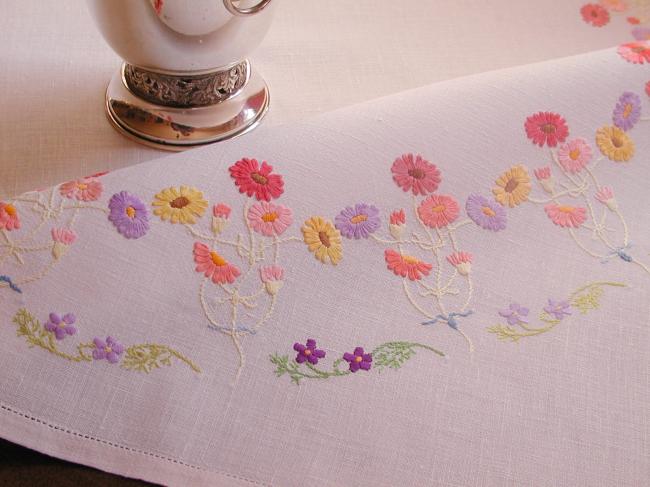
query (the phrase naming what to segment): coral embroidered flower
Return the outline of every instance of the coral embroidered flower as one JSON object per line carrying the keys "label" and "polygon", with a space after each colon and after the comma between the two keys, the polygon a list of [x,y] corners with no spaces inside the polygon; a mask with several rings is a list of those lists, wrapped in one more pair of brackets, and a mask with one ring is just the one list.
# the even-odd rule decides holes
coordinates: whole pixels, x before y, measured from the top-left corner
{"label": "coral embroidered flower", "polygon": [[387,249],[385,252],[385,259],[388,269],[392,271],[395,275],[408,278],[413,281],[422,279],[422,275],[428,276],[433,266],[412,256],[401,254],[391,249]]}
{"label": "coral embroidered flower", "polygon": [[230,173],[236,184],[239,188],[240,193],[245,193],[250,197],[254,195],[258,200],[267,202],[279,197],[283,192],[283,187],[284,183],[282,177],[276,174],[271,174],[273,167],[264,161],[260,165],[256,159],[251,159],[243,158],[229,168]]}
{"label": "coral embroidered flower", "polygon": [[472,254],[465,252],[456,252],[446,257],[446,259],[450,264],[454,266],[460,275],[465,276],[469,275],[471,271],[471,265],[473,258]]}
{"label": "coral embroidered flower", "polygon": [[403,209],[400,209],[392,212],[390,216],[389,231],[392,237],[396,239],[396,240],[400,240],[404,230],[406,219],[405,213]]}
{"label": "coral embroidered flower", "polygon": [[184,186],[180,186],[180,188],[172,187],[164,189],[155,195],[155,199],[152,204],[155,208],[153,213],[158,216],[163,220],[168,220],[173,223],[194,224],[196,221],[196,217],[201,217],[209,205],[203,197],[203,193],[195,188]]}
{"label": "coral embroidered flower", "polygon": [[349,363],[349,368],[350,372],[354,373],[361,369],[367,371],[371,369],[372,361],[372,354],[368,353],[365,353],[363,347],[356,347],[353,353],[345,352],[342,358]]}
{"label": "coral embroidered flower", "polygon": [[577,138],[567,142],[559,148],[557,153],[559,162],[566,171],[573,174],[580,171],[591,161],[592,155],[592,149],[584,138]]}
{"label": "coral embroidered flower", "polygon": [[586,209],[582,207],[578,207],[566,205],[548,204],[543,208],[553,223],[559,226],[577,228],[585,222],[586,218]]}
{"label": "coral embroidered flower", "polygon": [[81,201],[95,201],[100,197],[103,189],[102,183],[94,177],[87,177],[82,179],[67,182],[61,185],[59,189],[61,195],[69,199],[75,199]]}
{"label": "coral embroidered flower", "polygon": [[595,4],[585,4],[580,10],[580,12],[584,21],[594,26],[599,27],[606,25],[610,19],[610,15],[608,11],[603,6]]}
{"label": "coral embroidered flower", "polygon": [[250,225],[256,232],[266,236],[276,236],[280,235],[292,224],[293,220],[292,210],[282,205],[277,205],[263,201],[263,202],[252,205],[248,211],[247,218]]}
{"label": "coral embroidered flower", "polygon": [[295,361],[300,364],[304,363],[306,361],[313,365],[317,364],[319,359],[326,357],[326,352],[322,350],[316,348],[316,341],[312,339],[308,339],[305,345],[298,343],[294,343],[293,348],[297,353]]}
{"label": "coral embroidered flower", "polygon": [[511,303],[508,309],[499,311],[499,315],[507,319],[508,324],[512,326],[517,325],[521,323],[527,324],[529,322],[527,317],[529,313],[529,308],[523,307],[516,303]]}
{"label": "coral embroidered flower", "polygon": [[505,229],[507,221],[506,212],[500,205],[478,194],[473,194],[468,197],[465,207],[467,214],[471,220],[479,226],[487,230],[498,231]]}
{"label": "coral embroidered flower", "polygon": [[205,277],[210,278],[216,284],[233,283],[240,274],[239,268],[231,264],[222,256],[214,250],[212,250],[204,244],[199,242],[195,242],[193,252],[194,256],[194,260],[197,265],[195,271],[204,273]]}
{"label": "coral embroidered flower", "polygon": [[309,251],[314,253],[315,257],[323,263],[331,263],[335,266],[342,258],[342,240],[340,231],[333,226],[332,223],[318,216],[314,216],[307,220],[301,230],[303,234],[303,241],[307,244]]}
{"label": "coral embroidered flower", "polygon": [[598,201],[607,206],[611,211],[615,211],[618,209],[618,205],[616,199],[615,199],[613,190],[610,187],[604,186],[599,189],[595,195],[595,197]]}
{"label": "coral embroidered flower", "polygon": [[512,167],[500,176],[495,182],[497,186],[492,191],[497,202],[504,206],[515,207],[527,200],[532,188],[529,175],[525,166],[521,165],[517,165]]}
{"label": "coral embroidered flower", "polygon": [[631,16],[626,18],[627,22],[632,25],[636,25],[640,24],[640,19],[636,18],[638,17]]}
{"label": "coral embroidered flower", "polygon": [[0,230],[2,229],[10,231],[20,228],[21,224],[17,209],[14,205],[7,203],[0,202]]}
{"label": "coral embroidered flower", "polygon": [[620,162],[628,161],[633,157],[635,150],[634,142],[624,131],[617,127],[613,126],[605,126],[597,130],[596,135],[596,143],[602,154],[609,158],[610,160]]}
{"label": "coral embroidered flower", "polygon": [[637,94],[630,92],[624,92],[620,97],[614,110],[612,118],[615,126],[625,131],[631,130],[639,120],[641,115],[641,100]]}
{"label": "coral embroidered flower", "polygon": [[73,230],[64,228],[51,228],[51,236],[54,243],[52,250],[52,253],[55,260],[60,259],[67,251],[69,246],[76,240],[77,236]]}
{"label": "coral embroidered flower", "polygon": [[227,219],[229,218],[231,212],[231,208],[227,205],[223,203],[220,203],[213,206],[213,216],[215,217],[219,217]]}
{"label": "coral embroidered flower", "polygon": [[554,189],[554,184],[555,182],[551,175],[551,171],[550,167],[546,166],[534,170],[535,176],[546,193],[552,194]]}
{"label": "coral embroidered flower", "polygon": [[106,359],[109,363],[114,364],[119,362],[119,356],[124,352],[124,347],[112,337],[109,336],[104,340],[95,337],[93,341],[95,348],[92,353],[93,359],[98,360]]}
{"label": "coral embroidered flower", "polygon": [[632,33],[633,37],[637,40],[645,41],[650,40],[650,28],[646,27],[637,27],[633,29],[632,28]]}
{"label": "coral embroidered flower", "polygon": [[622,0],[600,0],[599,2],[602,6],[611,11],[620,12],[624,12],[627,8],[627,4]]}
{"label": "coral embroidered flower", "polygon": [[46,322],[44,326],[47,331],[53,332],[57,340],[62,340],[68,335],[74,335],[77,330],[73,325],[76,320],[75,315],[70,313],[66,314],[62,317],[55,313],[50,313],[48,321]]}
{"label": "coral embroidered flower", "polygon": [[619,55],[629,62],[636,64],[643,64],[647,62],[650,63],[650,44],[646,41],[640,41],[638,42],[634,42],[622,44],[618,47],[617,51]]}
{"label": "coral embroidered flower", "polygon": [[347,238],[355,238],[353,239],[367,238],[380,227],[379,211],[375,206],[364,203],[358,203],[353,207],[349,206],[342,210],[335,218],[335,227]]}
{"label": "coral embroidered flower", "polygon": [[212,226],[211,227],[214,234],[217,235],[219,234],[226,228],[231,211],[231,209],[227,204],[219,203],[221,204],[214,205],[213,208]]}
{"label": "coral embroidered flower", "polygon": [[525,123],[525,130],[528,138],[541,147],[545,144],[550,147],[554,147],[559,143],[564,142],[569,133],[568,127],[564,119],[559,114],[550,112],[540,112],[528,117]]}
{"label": "coral embroidered flower", "polygon": [[569,311],[570,305],[567,301],[556,301],[552,299],[548,299],[548,304],[544,308],[545,312],[550,315],[557,320],[562,320],[566,316],[571,315],[571,312]]}
{"label": "coral embroidered flower", "polygon": [[152,4],[153,7],[157,15],[160,16],[164,5],[163,0],[151,0]]}
{"label": "coral embroidered flower", "polygon": [[277,265],[262,266],[259,271],[261,280],[264,284],[267,292],[271,295],[276,295],[283,285],[283,280],[284,272],[283,268]]}
{"label": "coral embroidered flower", "polygon": [[410,191],[415,195],[424,195],[434,192],[438,187],[441,181],[440,172],[436,166],[424,159],[419,155],[415,155],[408,153],[394,160],[391,170],[394,182],[406,192]]}
{"label": "coral embroidered flower", "polygon": [[434,194],[423,200],[417,209],[418,214],[423,223],[428,226],[434,228],[441,228],[446,226],[453,222],[458,217],[460,210],[458,203],[451,196]]}
{"label": "coral embroidered flower", "polygon": [[108,206],[110,211],[108,218],[116,228],[118,232],[128,239],[136,239],[145,235],[149,229],[149,220],[148,211],[144,203],[136,196],[124,191],[111,196]]}

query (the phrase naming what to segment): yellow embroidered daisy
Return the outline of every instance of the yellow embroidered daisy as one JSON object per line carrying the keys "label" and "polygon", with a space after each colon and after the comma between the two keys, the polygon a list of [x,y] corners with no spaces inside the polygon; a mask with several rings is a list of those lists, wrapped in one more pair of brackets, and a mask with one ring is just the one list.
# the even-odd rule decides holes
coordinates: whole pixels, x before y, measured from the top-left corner
{"label": "yellow embroidered daisy", "polygon": [[630,160],[634,154],[635,150],[634,141],[622,130],[615,126],[605,126],[597,130],[596,135],[596,142],[602,154],[613,161],[621,162]]}
{"label": "yellow embroidered daisy", "polygon": [[181,188],[171,187],[164,189],[155,195],[155,199],[152,204],[155,208],[153,213],[158,216],[163,220],[169,220],[173,223],[188,223],[192,224],[196,222],[196,217],[201,217],[204,213],[209,203],[203,197],[203,193],[195,188],[184,186],[179,187]]}
{"label": "yellow embroidered daisy", "polygon": [[528,171],[524,165],[518,165],[512,167],[498,178],[495,182],[497,186],[492,191],[497,202],[504,206],[514,207],[522,203],[527,200],[532,188]]}
{"label": "yellow embroidered daisy", "polygon": [[307,244],[309,251],[313,252],[316,258],[325,264],[330,262],[335,266],[342,258],[342,241],[340,231],[333,226],[331,222],[323,219],[322,217],[314,216],[307,220],[301,229],[303,234],[304,242]]}

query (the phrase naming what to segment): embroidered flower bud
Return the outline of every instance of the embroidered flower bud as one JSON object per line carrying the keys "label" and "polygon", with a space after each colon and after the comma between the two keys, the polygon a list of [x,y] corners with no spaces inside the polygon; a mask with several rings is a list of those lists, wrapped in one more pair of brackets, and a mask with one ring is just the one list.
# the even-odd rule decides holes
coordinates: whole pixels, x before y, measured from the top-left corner
{"label": "embroidered flower bud", "polygon": [[465,252],[457,252],[447,256],[447,260],[450,264],[454,266],[460,275],[465,276],[470,274],[471,270],[472,254]]}
{"label": "embroidered flower bud", "polygon": [[613,190],[609,187],[603,185],[597,192],[595,196],[597,200],[606,205],[608,209],[612,211],[616,211],[618,209],[618,205],[616,200],[614,196]]}
{"label": "embroidered flower bud", "polygon": [[400,211],[393,211],[390,216],[389,231],[392,237],[396,239],[396,240],[400,240],[404,230],[405,226],[405,213],[403,209],[398,210]]}
{"label": "embroidered flower bud", "polygon": [[72,230],[64,228],[52,228],[51,233],[52,238],[54,242],[54,245],[52,249],[52,254],[55,260],[59,260],[67,251],[69,246],[76,240],[76,233]]}
{"label": "embroidered flower bud", "polygon": [[269,266],[264,266],[260,268],[260,277],[265,286],[266,290],[270,295],[275,296],[282,287],[283,285],[283,275],[284,273],[283,268],[277,265],[273,265]]}
{"label": "embroidered flower bud", "polygon": [[534,174],[545,192],[552,194],[554,187],[554,180],[551,175],[550,167],[546,166],[534,170]]}
{"label": "embroidered flower bud", "polygon": [[221,203],[213,206],[212,230],[215,235],[219,234],[226,228],[231,210],[231,209],[228,205]]}

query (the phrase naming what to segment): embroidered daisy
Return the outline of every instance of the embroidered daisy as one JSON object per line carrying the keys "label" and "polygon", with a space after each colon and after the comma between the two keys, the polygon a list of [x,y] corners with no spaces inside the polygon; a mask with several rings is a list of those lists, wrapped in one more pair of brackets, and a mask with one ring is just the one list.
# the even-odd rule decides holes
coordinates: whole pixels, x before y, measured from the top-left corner
{"label": "embroidered daisy", "polygon": [[529,175],[525,166],[521,165],[517,165],[512,167],[500,176],[495,182],[497,186],[492,191],[497,202],[504,206],[515,207],[527,200],[532,188]]}
{"label": "embroidered daisy", "polygon": [[340,231],[333,226],[332,223],[318,216],[314,216],[306,221],[301,229],[304,241],[307,245],[310,252],[313,252],[316,258],[323,263],[331,263],[335,266],[342,258],[342,241]]}
{"label": "embroidered daisy", "polygon": [[619,55],[629,62],[636,64],[643,64],[647,62],[650,63],[650,44],[645,41],[640,41],[638,42],[634,42],[622,44],[618,47],[617,51]]}
{"label": "embroidered daisy", "polygon": [[114,225],[119,233],[125,237],[131,239],[136,239],[145,235],[149,231],[148,215],[148,211],[144,203],[137,197],[125,191],[123,191],[112,196],[108,205],[110,212],[108,218]]}
{"label": "embroidered daisy", "polygon": [[167,188],[155,195],[155,199],[152,204],[155,208],[153,213],[158,216],[163,220],[168,220],[173,223],[184,223],[194,224],[196,221],[196,217],[201,217],[208,206],[207,200],[203,199],[203,193],[195,188],[184,186],[180,186],[180,188],[172,187]]}
{"label": "embroidered daisy", "polygon": [[559,114],[550,112],[540,112],[528,117],[525,123],[525,130],[528,138],[541,147],[545,144],[550,147],[554,147],[559,143],[564,142],[569,133],[568,127],[564,119]]}
{"label": "embroidered daisy", "polygon": [[441,228],[446,226],[453,222],[458,217],[460,209],[458,203],[451,196],[434,194],[425,199],[417,208],[418,214],[423,223],[428,226],[434,228]]}
{"label": "embroidered daisy", "polygon": [[631,130],[639,120],[641,115],[641,100],[637,94],[630,92],[624,92],[620,97],[614,110],[612,118],[615,126],[625,131]]}
{"label": "embroidered daisy", "polygon": [[401,254],[391,249],[387,249],[385,252],[385,259],[388,269],[392,271],[395,275],[408,278],[413,281],[421,279],[423,275],[428,276],[433,266],[412,256]]}
{"label": "embroidered daisy", "polygon": [[214,250],[212,250],[204,244],[199,242],[195,242],[193,252],[196,265],[196,271],[202,273],[216,284],[233,283],[240,274],[239,268],[231,264],[222,256]]}
{"label": "embroidered daisy", "polygon": [[591,161],[592,155],[592,149],[584,138],[576,138],[559,147],[557,154],[559,162],[566,171],[573,174],[580,171]]}
{"label": "embroidered daisy", "polygon": [[585,22],[597,27],[600,27],[605,25],[609,22],[610,18],[609,12],[603,6],[595,4],[585,4],[580,10],[582,17]]}
{"label": "embroidered daisy", "polygon": [[81,201],[95,201],[100,197],[103,189],[102,183],[94,177],[88,177],[82,179],[66,182],[60,186],[59,191],[61,195],[69,199],[75,199]]}
{"label": "embroidered daisy", "polygon": [[258,201],[268,201],[279,197],[283,192],[283,181],[282,176],[275,174],[271,174],[273,167],[264,161],[260,165],[256,159],[251,159],[243,158],[229,168],[230,173],[236,184],[239,188],[240,193],[245,193],[251,198],[254,194]]}
{"label": "embroidered daisy", "polygon": [[634,142],[624,131],[617,127],[613,126],[605,126],[597,130],[595,140],[602,154],[609,158],[610,160],[619,162],[628,161],[633,157],[635,150]]}
{"label": "embroidered daisy", "polygon": [[265,236],[279,236],[292,224],[293,220],[292,210],[282,205],[277,205],[263,201],[263,202],[252,205],[249,210],[247,216],[248,221],[253,230]]}
{"label": "embroidered daisy", "polygon": [[394,182],[406,192],[410,191],[415,195],[425,195],[435,191],[438,187],[441,181],[440,172],[436,166],[424,159],[419,155],[415,155],[408,153],[394,160],[391,170]]}
{"label": "embroidered daisy", "polygon": [[335,227],[347,238],[361,239],[359,238],[368,238],[370,234],[374,233],[380,226],[379,210],[375,206],[364,203],[358,203],[353,207],[349,206],[342,210],[335,218]]}
{"label": "embroidered daisy", "polygon": [[507,221],[506,212],[502,206],[478,194],[472,194],[467,199],[465,207],[467,214],[472,221],[482,228],[489,230],[496,231],[505,229]]}
{"label": "embroidered daisy", "polygon": [[20,228],[21,224],[17,209],[14,205],[7,203],[0,202],[0,230],[2,229],[10,231]]}
{"label": "embroidered daisy", "polygon": [[548,204],[543,208],[553,223],[559,226],[577,228],[581,226],[586,221],[586,209],[582,207],[578,207],[566,205]]}

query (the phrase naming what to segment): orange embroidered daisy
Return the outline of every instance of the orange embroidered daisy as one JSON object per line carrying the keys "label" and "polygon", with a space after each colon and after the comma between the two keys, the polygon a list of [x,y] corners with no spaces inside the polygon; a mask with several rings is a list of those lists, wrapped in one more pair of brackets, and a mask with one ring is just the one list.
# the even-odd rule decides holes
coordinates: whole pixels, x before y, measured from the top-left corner
{"label": "orange embroidered daisy", "polygon": [[515,207],[527,200],[532,188],[529,175],[525,166],[521,165],[517,165],[512,167],[498,178],[495,182],[497,186],[491,190],[497,202],[504,206]]}
{"label": "orange embroidered daisy", "polygon": [[631,138],[622,130],[615,126],[604,126],[597,130],[595,140],[602,154],[613,161],[620,162],[629,161],[633,156],[635,152],[635,145]]}
{"label": "orange embroidered daisy", "polygon": [[239,268],[231,264],[222,256],[216,251],[211,249],[204,244],[199,242],[195,242],[193,252],[194,256],[194,260],[197,264],[196,271],[202,273],[216,284],[233,283],[240,274]]}
{"label": "orange embroidered daisy", "polygon": [[307,245],[310,252],[313,252],[316,258],[323,263],[331,263],[335,266],[342,258],[342,240],[340,231],[334,227],[331,222],[315,215],[306,221],[301,229],[304,241]]}
{"label": "orange embroidered daisy", "polygon": [[387,249],[385,252],[385,259],[388,269],[392,271],[395,275],[408,278],[413,281],[421,279],[423,275],[428,276],[432,268],[432,265],[420,260],[415,257],[399,253],[391,249]]}
{"label": "orange embroidered daisy", "polygon": [[423,223],[428,226],[434,228],[441,228],[446,226],[453,222],[458,217],[460,210],[459,204],[451,196],[434,194],[426,198],[418,207],[418,214]]}

